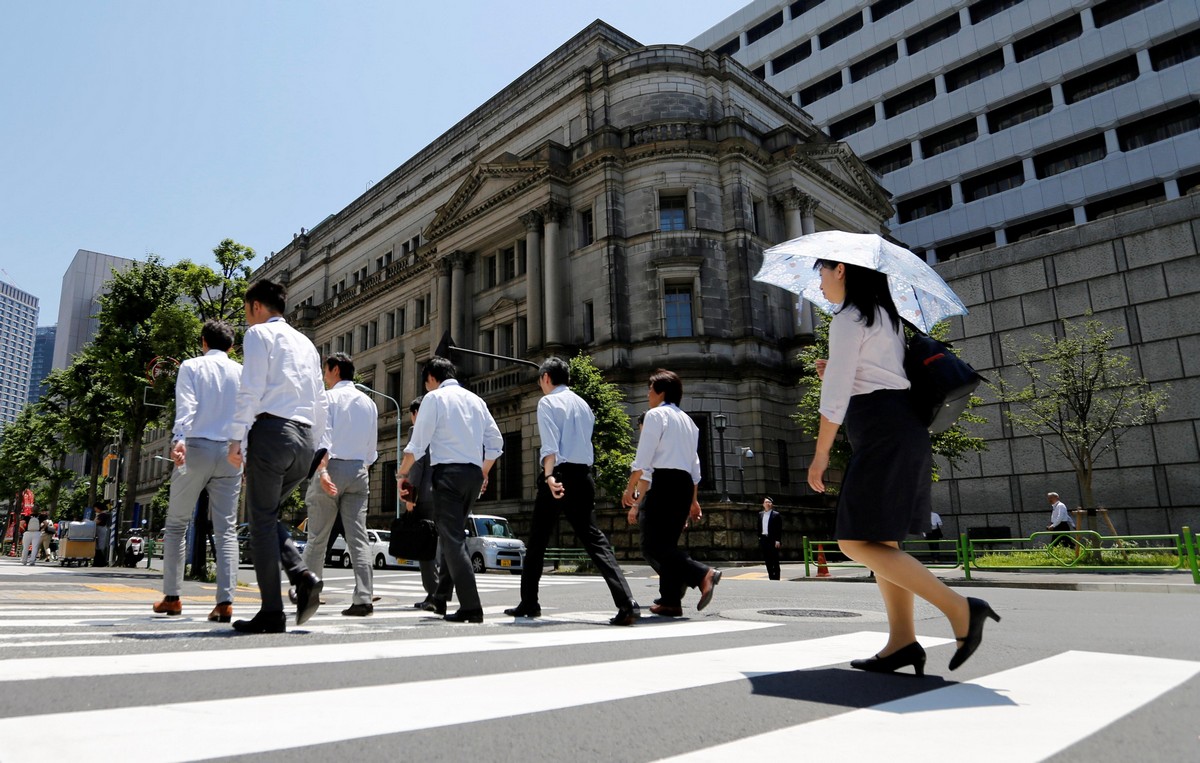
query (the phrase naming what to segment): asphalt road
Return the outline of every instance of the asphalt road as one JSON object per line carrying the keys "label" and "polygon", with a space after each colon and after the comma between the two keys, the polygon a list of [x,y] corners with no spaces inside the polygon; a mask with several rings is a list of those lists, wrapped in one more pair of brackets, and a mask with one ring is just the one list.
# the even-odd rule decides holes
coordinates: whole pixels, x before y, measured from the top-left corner
{"label": "asphalt road", "polygon": [[[156,570],[23,568],[5,557],[0,571],[0,761],[63,760],[99,752],[137,760],[259,759],[270,760],[605,760],[800,758],[919,760],[1200,760],[1200,658],[1197,654],[1200,598],[1143,591],[1069,591],[998,587],[963,589],[988,600],[1004,620],[988,624],[982,649],[959,671],[947,671],[953,638],[940,614],[918,603],[918,631],[928,651],[927,676],[867,674],[850,669],[846,662],[882,647],[886,622],[873,584],[766,579],[760,567],[728,569],[709,610],[697,614],[690,594],[684,619],[670,622],[647,613],[657,587],[647,567],[626,567],[644,616],[634,628],[607,627],[613,608],[602,580],[592,576],[546,575],[542,591],[543,619],[513,621],[500,611],[517,603],[518,576],[489,574],[479,578],[487,618],[483,625],[452,625],[408,607],[422,596],[417,572],[385,571],[376,575],[376,615],[365,619],[341,617],[353,582],[349,571],[326,568],[328,602],[307,625],[276,636],[242,636],[203,619],[212,605],[212,586],[187,583],[182,618],[152,615],[161,582]],[[257,607],[252,585],[235,605],[237,616],[249,616]],[[253,570],[243,567],[239,578],[252,583]]]}

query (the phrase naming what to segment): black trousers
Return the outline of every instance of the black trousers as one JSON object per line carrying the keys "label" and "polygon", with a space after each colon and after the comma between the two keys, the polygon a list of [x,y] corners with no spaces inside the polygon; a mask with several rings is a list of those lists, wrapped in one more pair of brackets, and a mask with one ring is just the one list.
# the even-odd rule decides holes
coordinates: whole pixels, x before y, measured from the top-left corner
{"label": "black trousers", "polygon": [[290,582],[294,585],[307,569],[286,525],[279,518],[280,508],[300,482],[306,478],[312,460],[315,447],[311,428],[293,421],[272,416],[260,416],[249,430],[244,477],[255,571],[261,595],[261,611],[267,613],[283,613],[280,568],[281,564]]}
{"label": "black trousers", "polygon": [[446,602],[456,588],[461,609],[468,611],[482,609],[474,574],[466,544],[465,518],[471,511],[482,487],[483,475],[481,468],[469,463],[441,464],[433,466],[433,497],[435,521],[440,543],[441,565],[435,600]]}
{"label": "black trousers", "polygon": [[693,560],[686,552],[678,547],[678,541],[688,519],[693,495],[693,481],[687,471],[668,469],[654,469],[652,487],[647,492],[642,506],[641,537],[643,556],[657,561],[660,577],[660,600],[663,606],[681,607],[682,592],[686,587],[698,587],[707,575],[709,567]]}
{"label": "black trousers", "polygon": [[759,541],[760,550],[762,552],[769,579],[778,581],[781,577],[780,556],[779,549],[776,548],[775,543],[766,536],[760,536]]}
{"label": "black trousers", "polygon": [[614,602],[618,608],[631,608],[634,602],[631,591],[618,564],[609,541],[596,524],[594,512],[595,487],[590,467],[576,464],[561,464],[556,467],[554,472],[566,491],[562,497],[555,500],[545,479],[539,479],[528,546],[521,578],[521,604],[528,606],[538,605],[538,590],[543,571],[544,555],[551,535],[558,523],[560,514],[567,519],[579,541],[607,584]]}
{"label": "black trousers", "polygon": [[[1072,536],[1068,534],[1064,534],[1055,537],[1046,545],[1050,546],[1061,545],[1066,545],[1070,544],[1072,540]],[[1054,525],[1050,530],[1067,533],[1072,529],[1069,522],[1063,521]]]}

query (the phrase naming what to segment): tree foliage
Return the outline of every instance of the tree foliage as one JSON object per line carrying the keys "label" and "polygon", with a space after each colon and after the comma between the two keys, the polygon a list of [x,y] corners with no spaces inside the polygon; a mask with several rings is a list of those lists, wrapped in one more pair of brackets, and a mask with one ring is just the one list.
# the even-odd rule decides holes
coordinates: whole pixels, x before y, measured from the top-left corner
{"label": "tree foliage", "polygon": [[[816,360],[828,358],[828,340],[830,317],[824,314],[818,314],[814,329],[814,342],[802,349],[798,356],[802,368],[800,382],[804,391],[793,417],[804,433],[816,440],[820,427],[820,398],[821,382],[816,373]],[[932,452],[953,465],[963,462],[967,453],[985,450],[987,445],[983,438],[970,435],[962,425],[987,423],[985,419],[972,409],[983,403],[982,399],[972,396],[969,405],[953,426],[943,432],[931,435]],[[829,469],[844,472],[851,454],[850,445],[843,432],[839,431],[830,454]],[[930,335],[944,342],[950,328],[945,321],[932,327]],[[936,482],[940,477],[938,463],[934,461],[931,479]],[[838,488],[826,481],[827,491],[834,494]]]}
{"label": "tree foliage", "polygon": [[248,263],[256,256],[253,249],[226,237],[212,250],[219,270],[184,260],[171,269],[181,292],[192,303],[201,322],[209,320],[224,320],[236,325],[240,322],[243,299],[251,272],[251,268]]}
{"label": "tree foliage", "polygon": [[572,390],[587,402],[595,417],[593,440],[597,485],[603,494],[615,500],[621,496],[626,486],[633,457],[632,448],[632,426],[623,406],[624,396],[617,386],[604,381],[602,374],[588,355],[581,352],[569,360],[570,385]]}
{"label": "tree foliage", "polygon": [[1002,403],[1006,403],[1008,420],[1050,446],[1068,460],[1076,474],[1085,507],[1096,507],[1092,481],[1096,463],[1103,455],[1115,449],[1122,436],[1135,427],[1149,423],[1166,410],[1169,384],[1154,389],[1138,374],[1129,357],[1111,347],[1119,332],[1087,313],[1082,321],[1062,320],[1064,337],[1033,335],[1033,345],[1017,352],[1015,364],[1024,385],[1002,378],[993,387]]}

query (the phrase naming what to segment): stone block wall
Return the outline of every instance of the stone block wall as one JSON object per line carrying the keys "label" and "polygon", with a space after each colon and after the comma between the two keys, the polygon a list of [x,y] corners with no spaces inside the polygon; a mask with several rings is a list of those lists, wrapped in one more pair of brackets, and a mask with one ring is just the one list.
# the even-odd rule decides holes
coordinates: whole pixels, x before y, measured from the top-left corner
{"label": "stone block wall", "polygon": [[[1099,319],[1122,330],[1115,344],[1154,387],[1170,385],[1168,409],[1154,424],[1124,434],[1117,450],[1101,459],[1094,478],[1094,493],[1120,533],[1165,533],[1200,524],[1200,311],[1200,195],[1194,194],[942,263],[936,267],[969,307],[971,314],[953,321],[952,337],[965,358],[986,376],[996,378],[1035,334],[1061,335],[1061,318],[1079,319],[1089,310]],[[1049,517],[1045,493],[1056,490],[1071,509],[1080,504],[1080,492],[1071,466],[1056,450],[1008,423],[993,393],[985,389],[982,413],[989,421],[973,430],[988,441],[988,450],[953,468],[943,464],[943,479],[934,486],[934,507],[953,533],[976,527],[1007,528],[1017,536],[1044,529]]]}

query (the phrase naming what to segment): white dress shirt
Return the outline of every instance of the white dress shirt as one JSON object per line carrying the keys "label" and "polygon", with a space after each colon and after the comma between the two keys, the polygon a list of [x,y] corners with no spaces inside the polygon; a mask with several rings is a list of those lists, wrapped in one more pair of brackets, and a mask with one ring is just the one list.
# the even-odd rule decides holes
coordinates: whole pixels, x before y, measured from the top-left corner
{"label": "white dress shirt", "polygon": [[309,425],[316,432],[323,432],[327,414],[320,357],[312,342],[278,316],[248,328],[243,341],[244,363],[231,439],[243,439],[259,414],[265,413]]}
{"label": "white dress shirt", "polygon": [[689,472],[695,485],[700,481],[700,465],[697,446],[699,434],[698,428],[691,418],[674,404],[665,402],[646,413],[636,454],[631,470],[647,472],[651,470],[674,469]]}
{"label": "white dress shirt", "polygon": [[328,417],[325,429],[319,440],[319,447],[327,448],[330,459],[353,460],[362,461],[364,466],[369,466],[377,460],[378,413],[376,404],[365,394],[356,388],[352,380],[340,381],[325,393],[328,407]]}
{"label": "white dress shirt", "polygon": [[1062,522],[1067,522],[1071,529],[1075,527],[1074,521],[1070,514],[1066,505],[1062,501],[1057,501],[1052,507],[1051,525],[1056,525]]}
{"label": "white dress shirt", "polygon": [[829,356],[822,381],[819,412],[832,422],[838,424],[843,422],[851,396],[868,393],[882,389],[907,389],[911,386],[906,376],[903,365],[905,350],[903,327],[895,331],[887,314],[881,308],[877,312],[875,322],[870,328],[866,326],[858,310],[852,306],[846,306],[832,318],[829,328]]}
{"label": "white dress shirt", "polygon": [[772,512],[770,511],[764,511],[760,513],[761,519],[761,535],[765,536],[769,535],[769,525]]}
{"label": "white dress shirt", "polygon": [[548,455],[555,455],[557,464],[567,463],[589,466],[595,461],[592,439],[594,423],[594,415],[586,402],[566,385],[560,385],[540,399],[537,408],[537,418],[541,442],[539,463],[543,463]]}
{"label": "white dress shirt", "polygon": [[226,351],[210,349],[205,355],[183,361],[178,371],[175,391],[176,413],[173,431],[173,441],[179,441],[190,437],[222,442],[233,439],[233,422],[242,370],[242,366],[228,357]]}
{"label": "white dress shirt", "polygon": [[456,463],[469,463],[482,467],[483,461],[497,459],[503,453],[503,438],[495,421],[483,400],[461,386],[456,379],[447,379],[423,397],[420,410],[404,451],[419,459],[428,448],[432,465]]}
{"label": "white dress shirt", "polygon": [[935,512],[931,512],[931,530],[939,528],[943,526],[943,523],[940,515]]}

